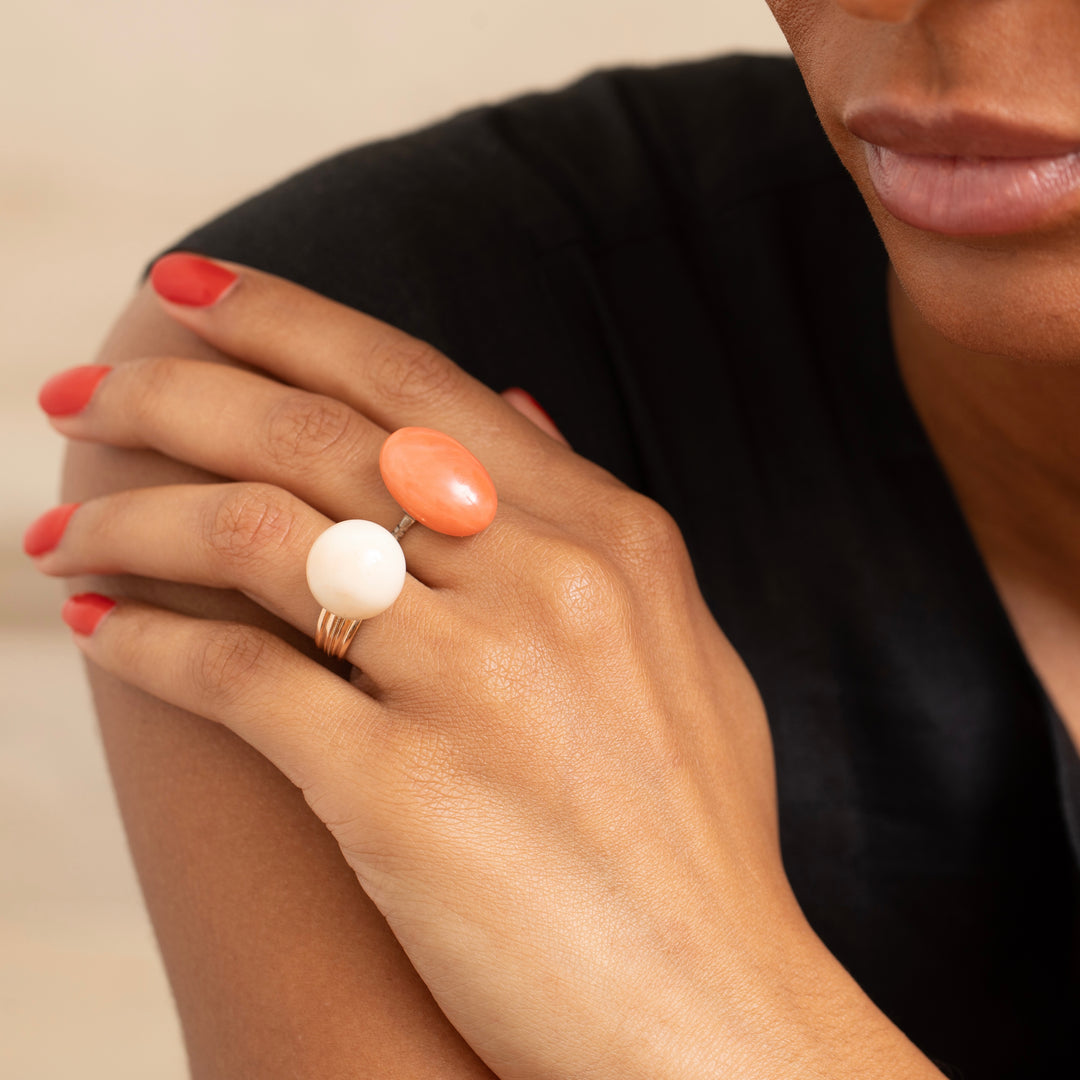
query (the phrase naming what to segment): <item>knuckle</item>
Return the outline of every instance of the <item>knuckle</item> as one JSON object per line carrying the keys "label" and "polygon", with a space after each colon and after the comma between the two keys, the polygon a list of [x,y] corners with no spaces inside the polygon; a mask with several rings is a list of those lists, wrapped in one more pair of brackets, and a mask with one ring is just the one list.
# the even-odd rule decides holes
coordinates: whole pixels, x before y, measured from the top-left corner
{"label": "knuckle", "polygon": [[543,599],[563,634],[575,638],[592,638],[599,634],[605,637],[613,631],[624,631],[630,614],[630,598],[628,586],[618,565],[594,549],[569,541],[561,541],[552,547],[541,564],[545,564]]}
{"label": "knuckle", "polygon": [[229,485],[211,513],[207,528],[207,539],[212,549],[221,557],[230,562],[251,562],[269,558],[286,547],[294,531],[296,521],[291,496],[273,485],[256,483]]}
{"label": "knuckle", "polygon": [[335,462],[350,459],[360,438],[359,418],[350,407],[331,398],[297,391],[285,393],[271,409],[266,428],[267,453],[276,464],[295,467],[320,458],[332,451]]}
{"label": "knuckle", "polygon": [[260,681],[260,673],[266,666],[268,659],[268,638],[252,627],[239,624],[207,621],[201,633],[201,642],[193,651],[190,674],[193,687],[201,700],[220,702],[231,700]]}
{"label": "knuckle", "polygon": [[130,401],[124,402],[130,414],[142,421],[152,420],[157,412],[159,403],[169,399],[180,361],[176,358],[167,356],[140,358],[132,363],[134,378],[131,382],[129,391]]}
{"label": "knuckle", "polygon": [[606,550],[618,564],[632,570],[645,571],[670,564],[673,556],[684,548],[682,533],[672,515],[653,499],[635,492],[627,492],[611,505],[602,525]]}
{"label": "knuckle", "polygon": [[405,409],[420,405],[429,406],[443,402],[452,395],[457,373],[455,366],[433,346],[413,338],[383,343],[377,347],[369,361],[382,395],[394,406]]}

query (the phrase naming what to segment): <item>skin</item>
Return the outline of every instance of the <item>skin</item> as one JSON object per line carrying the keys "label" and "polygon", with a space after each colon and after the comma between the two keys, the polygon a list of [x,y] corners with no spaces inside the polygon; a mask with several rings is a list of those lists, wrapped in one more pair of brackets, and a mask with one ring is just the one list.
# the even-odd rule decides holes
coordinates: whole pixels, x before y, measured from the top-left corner
{"label": "skin", "polygon": [[[171,609],[239,618],[267,629],[221,628],[141,603],[122,603],[81,646],[93,662],[111,761],[199,1076],[316,1074],[393,1076],[400,1075],[485,1075],[477,1055],[500,1076],[940,1076],[868,1000],[807,928],[779,865],[768,729],[753,684],[699,600],[677,532],[665,517],[405,336],[280,281],[238,266],[242,284],[214,309],[180,309],[142,293],[99,359],[121,363],[84,413],[56,424],[68,436],[127,448],[122,455],[93,445],[72,456],[67,498],[136,486],[148,489],[87,502],[41,569],[59,575],[134,573],[120,588]],[[861,188],[891,252],[890,308],[901,370],[1025,647],[1074,732],[1080,722],[1066,658],[1077,642],[1076,450],[1071,426],[1074,222],[989,242],[930,236],[892,219],[877,202],[843,112],[853,98],[876,90],[1014,101],[1039,118],[1076,100],[1068,63],[1080,41],[1080,14],[1048,2],[813,3],[774,3],[830,137]],[[315,607],[302,588],[303,551],[341,507],[333,478],[289,469],[290,454],[249,439],[261,428],[257,393],[233,394],[207,370],[180,361],[133,362],[151,350],[220,361],[227,353],[304,390],[348,405],[356,461],[373,463],[381,430],[421,422],[456,433],[490,466],[502,499],[497,527],[459,547],[423,531],[405,542],[414,579],[392,611],[364,626],[354,649],[366,675],[351,686],[310,659]],[[162,498],[150,485],[216,473],[258,483],[240,488],[207,484],[170,493],[186,529],[162,528]],[[250,413],[208,438],[206,402],[243,401]],[[268,927],[243,919],[251,879],[266,883]],[[205,887],[173,894],[176,859],[192,860]],[[156,578],[242,591],[254,604],[146,581]],[[240,964],[206,952],[206,927],[232,952],[253,951]],[[395,518],[370,474],[367,491],[376,520]],[[366,382],[340,365],[367,343]],[[454,641],[453,662],[442,664],[431,640]],[[149,704],[128,681],[186,711]],[[543,666],[521,642],[547,642]],[[566,570],[555,582],[535,569],[553,562]],[[199,718],[230,726],[259,753]],[[523,849],[531,854],[527,888],[518,870]],[[317,702],[299,714],[281,701]],[[389,924],[363,901],[357,879]],[[561,473],[561,485],[528,482]],[[330,827],[318,834],[308,807]]]}

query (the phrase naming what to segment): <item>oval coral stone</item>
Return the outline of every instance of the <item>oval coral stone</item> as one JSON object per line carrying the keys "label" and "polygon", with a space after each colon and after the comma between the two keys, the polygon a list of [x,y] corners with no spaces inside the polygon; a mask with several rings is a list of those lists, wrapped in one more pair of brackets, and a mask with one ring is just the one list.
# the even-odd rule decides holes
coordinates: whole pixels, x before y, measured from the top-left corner
{"label": "oval coral stone", "polygon": [[483,465],[461,444],[444,433],[422,427],[405,427],[394,432],[384,441],[378,465],[386,487],[404,511],[418,522],[439,533],[454,536],[468,536],[479,532],[490,524],[496,513],[497,495],[493,482]]}

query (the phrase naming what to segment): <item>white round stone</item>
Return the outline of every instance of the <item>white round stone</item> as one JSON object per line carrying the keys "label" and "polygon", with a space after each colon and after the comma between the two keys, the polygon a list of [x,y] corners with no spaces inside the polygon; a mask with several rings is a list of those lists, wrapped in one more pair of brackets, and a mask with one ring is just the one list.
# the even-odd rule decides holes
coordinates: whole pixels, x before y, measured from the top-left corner
{"label": "white round stone", "polygon": [[368,619],[380,614],[392,605],[403,588],[406,572],[405,558],[401,546],[391,532],[374,522],[362,520],[347,520],[334,525],[321,534],[312,546],[307,559],[307,579],[310,590],[316,601],[330,612],[348,619]]}

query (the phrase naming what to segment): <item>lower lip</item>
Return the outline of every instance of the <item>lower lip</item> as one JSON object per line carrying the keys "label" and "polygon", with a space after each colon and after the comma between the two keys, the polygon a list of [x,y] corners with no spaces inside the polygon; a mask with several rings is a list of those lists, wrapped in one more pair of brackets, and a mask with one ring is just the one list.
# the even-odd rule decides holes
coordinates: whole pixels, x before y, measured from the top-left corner
{"label": "lower lip", "polygon": [[1010,158],[975,158],[911,155],[864,143],[870,178],[881,202],[889,212],[902,221],[917,228],[949,235],[999,235],[1034,229],[1077,207],[1075,196],[1080,189],[1080,151],[1052,157]]}

